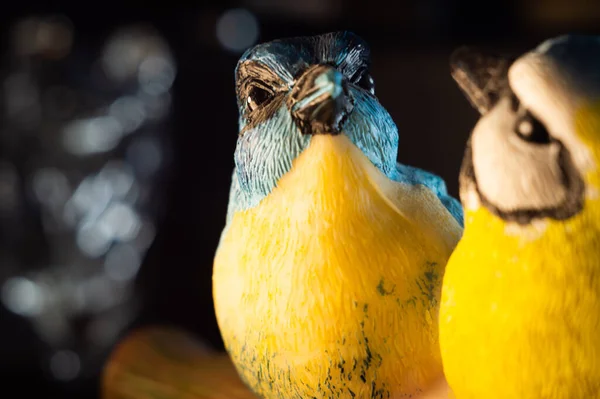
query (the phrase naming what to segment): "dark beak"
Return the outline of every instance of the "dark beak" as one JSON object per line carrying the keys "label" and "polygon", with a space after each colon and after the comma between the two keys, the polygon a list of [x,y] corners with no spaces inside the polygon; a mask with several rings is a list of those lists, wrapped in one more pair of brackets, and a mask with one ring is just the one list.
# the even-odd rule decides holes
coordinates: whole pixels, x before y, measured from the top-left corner
{"label": "dark beak", "polygon": [[326,65],[315,65],[304,72],[298,79],[287,103],[293,118],[303,134],[338,134],[342,131],[343,125],[353,108],[353,100],[349,92],[346,81],[342,73],[333,67]]}

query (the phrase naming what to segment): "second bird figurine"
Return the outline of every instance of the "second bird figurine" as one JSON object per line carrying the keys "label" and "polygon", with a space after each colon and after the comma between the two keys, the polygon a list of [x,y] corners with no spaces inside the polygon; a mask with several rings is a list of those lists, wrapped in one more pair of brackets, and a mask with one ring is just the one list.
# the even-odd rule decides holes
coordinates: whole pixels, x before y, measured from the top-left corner
{"label": "second bird figurine", "polygon": [[213,279],[216,314],[225,345],[243,381],[262,398],[380,398],[409,397],[425,390],[442,376],[437,320],[440,291],[446,262],[462,234],[462,207],[447,193],[443,179],[429,172],[397,163],[398,131],[389,113],[377,100],[369,71],[370,57],[367,44],[353,33],[341,32],[317,36],[279,40],[253,47],[242,56],[235,71],[240,124],[226,225],[215,257]]}
{"label": "second bird figurine", "polygon": [[464,46],[453,54],[453,75],[470,101],[482,113],[467,144],[460,179],[460,191],[466,215],[465,233],[449,261],[444,278],[440,316],[440,339],[446,377],[457,399],[600,399],[600,223],[600,37],[571,34],[547,40],[516,59]]}

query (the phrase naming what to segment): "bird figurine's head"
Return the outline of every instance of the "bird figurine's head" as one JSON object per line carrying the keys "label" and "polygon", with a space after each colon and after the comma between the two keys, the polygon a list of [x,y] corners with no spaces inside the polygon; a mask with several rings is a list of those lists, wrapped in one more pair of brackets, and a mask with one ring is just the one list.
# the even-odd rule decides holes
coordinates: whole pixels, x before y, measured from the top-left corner
{"label": "bird figurine's head", "polygon": [[234,204],[242,209],[254,206],[270,193],[283,175],[289,171],[295,158],[309,145],[312,136],[345,134],[369,159],[380,171],[389,176],[395,173],[398,139],[397,129],[390,115],[380,104],[375,96],[374,83],[369,71],[370,53],[367,44],[356,35],[348,32],[338,32],[309,37],[288,38],[258,45],[246,51],[239,61],[235,72],[237,97],[239,110],[239,135],[235,152],[235,167],[232,195],[236,196]]}
{"label": "bird figurine's head", "polygon": [[485,53],[477,49],[464,47],[459,49],[452,55],[451,66],[453,76],[472,104],[482,114],[469,139],[460,177],[460,195],[465,209],[467,232],[470,221],[484,216],[488,222],[499,220],[521,232],[533,225],[542,233],[549,226],[560,224],[564,230],[564,222],[574,220],[586,210],[598,207],[600,181],[600,37],[584,35],[566,35],[545,41],[535,49],[519,57],[510,57]]}

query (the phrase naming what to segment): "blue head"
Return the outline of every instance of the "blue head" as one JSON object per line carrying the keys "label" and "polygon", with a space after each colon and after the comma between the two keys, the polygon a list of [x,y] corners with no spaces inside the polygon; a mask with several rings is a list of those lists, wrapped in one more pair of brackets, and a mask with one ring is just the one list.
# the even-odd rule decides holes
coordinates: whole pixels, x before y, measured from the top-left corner
{"label": "blue head", "polygon": [[253,207],[271,192],[283,175],[290,170],[293,161],[308,145],[314,134],[345,134],[385,175],[392,176],[396,171],[396,161],[398,142],[398,131],[390,115],[380,104],[374,94],[374,82],[369,73],[370,59],[369,48],[361,38],[349,32],[339,32],[310,37],[290,38],[258,45],[248,50],[239,60],[236,70],[236,88],[240,117],[239,122],[240,130],[235,153],[235,163],[229,212]]}

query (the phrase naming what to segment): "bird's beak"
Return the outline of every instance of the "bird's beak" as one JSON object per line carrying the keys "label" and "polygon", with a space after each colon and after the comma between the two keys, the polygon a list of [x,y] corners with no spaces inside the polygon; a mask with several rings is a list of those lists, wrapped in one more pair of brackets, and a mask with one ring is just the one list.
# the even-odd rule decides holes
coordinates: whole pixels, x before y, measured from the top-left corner
{"label": "bird's beak", "polygon": [[353,109],[353,100],[347,86],[344,76],[336,68],[326,65],[315,65],[304,72],[298,79],[289,97],[287,104],[293,118],[303,134],[339,134],[347,117]]}

